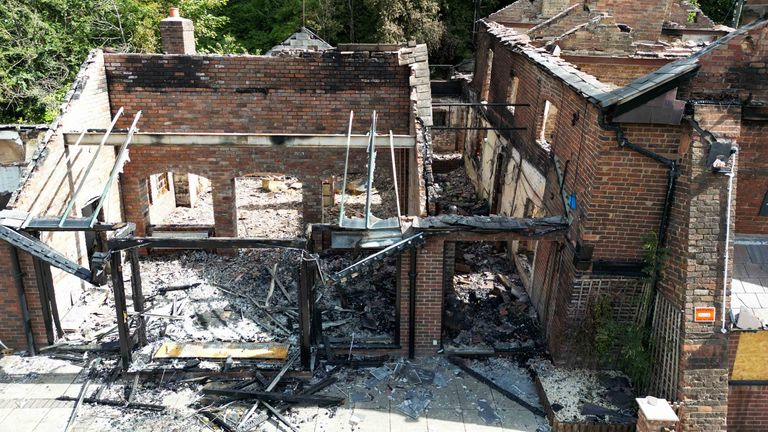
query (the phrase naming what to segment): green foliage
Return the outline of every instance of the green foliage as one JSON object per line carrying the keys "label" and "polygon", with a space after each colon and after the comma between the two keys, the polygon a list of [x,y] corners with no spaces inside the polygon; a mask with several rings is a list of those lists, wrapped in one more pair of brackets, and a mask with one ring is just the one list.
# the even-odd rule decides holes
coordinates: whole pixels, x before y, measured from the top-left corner
{"label": "green foliage", "polygon": [[195,20],[198,51],[228,53],[244,51],[232,36],[222,32],[228,21],[220,12],[228,0],[164,0],[154,1],[132,0],[6,0],[0,3],[0,96],[0,123],[28,122],[33,123],[51,121],[56,115],[58,106],[89,50],[95,47],[108,48],[122,52],[156,52],[160,46],[159,21],[165,17],[171,4],[178,4],[186,17]]}
{"label": "green foliage", "polygon": [[697,0],[697,2],[704,13],[706,15],[715,22],[720,24],[731,25],[731,21],[733,18],[734,7],[735,3],[734,0]]}
{"label": "green foliage", "polygon": [[639,323],[620,323],[615,321],[611,297],[601,296],[595,299],[590,306],[582,333],[590,335],[588,347],[590,353],[596,357],[601,365],[617,367],[631,379],[635,392],[639,395],[645,391],[650,380],[653,362],[649,333],[643,322]]}
{"label": "green foliage", "polygon": [[599,296],[591,301],[580,335],[580,340],[585,342],[590,354],[594,355],[603,365],[615,365],[632,380],[635,391],[639,394],[645,391],[649,385],[653,366],[652,347],[647,317],[650,311],[653,293],[652,287],[658,273],[662,269],[668,250],[659,246],[657,233],[652,232],[643,236],[643,254],[646,294],[638,300],[635,306],[639,313],[638,319],[634,322],[616,322],[614,315],[613,299],[607,295]]}

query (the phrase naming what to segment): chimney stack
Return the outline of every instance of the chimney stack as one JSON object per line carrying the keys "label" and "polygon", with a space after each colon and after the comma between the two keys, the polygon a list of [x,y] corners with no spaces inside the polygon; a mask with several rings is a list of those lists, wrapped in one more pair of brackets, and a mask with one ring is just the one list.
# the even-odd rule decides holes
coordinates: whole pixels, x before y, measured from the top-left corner
{"label": "chimney stack", "polygon": [[191,20],[180,17],[179,9],[175,7],[171,7],[169,11],[169,16],[160,22],[160,26],[163,49],[165,54],[196,54],[194,34],[194,26]]}

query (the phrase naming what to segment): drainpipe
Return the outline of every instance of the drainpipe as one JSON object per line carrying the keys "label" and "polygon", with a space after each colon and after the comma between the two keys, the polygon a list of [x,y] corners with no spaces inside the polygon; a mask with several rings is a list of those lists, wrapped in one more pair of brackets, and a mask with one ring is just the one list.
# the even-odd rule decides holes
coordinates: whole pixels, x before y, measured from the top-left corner
{"label": "drainpipe", "polygon": [[728,178],[727,206],[725,235],[725,245],[722,295],[721,314],[722,314],[721,321],[721,333],[727,333],[726,324],[726,307],[727,287],[729,256],[730,230],[731,218],[731,204],[733,185],[734,171],[736,167],[738,148],[732,148],[733,156],[733,162],[732,169],[725,174]]}
{"label": "drainpipe", "polygon": [[412,359],[415,357],[415,324],[416,292],[416,266],[417,254],[416,249],[412,249],[410,256],[409,285],[409,319],[408,350],[409,358]]}
{"label": "drainpipe", "polygon": [[[668,229],[668,223],[671,212],[671,205],[677,178],[679,174],[679,167],[677,161],[669,159],[642,147],[630,142],[621,126],[610,122],[606,123],[603,116],[598,115],[598,123],[601,128],[615,131],[617,141],[620,147],[625,147],[665,165],[668,169],[667,189],[658,233],[658,247],[662,248],[665,242]],[[660,269],[657,265],[651,286],[651,304],[648,309],[646,317],[646,325],[651,325],[653,305],[660,277]]]}
{"label": "drainpipe", "polygon": [[21,309],[25,334],[26,336],[29,354],[33,356],[36,355],[33,335],[31,325],[31,321],[23,280],[23,276],[21,271],[19,259],[16,247],[10,246],[11,253],[12,269],[13,272]]}

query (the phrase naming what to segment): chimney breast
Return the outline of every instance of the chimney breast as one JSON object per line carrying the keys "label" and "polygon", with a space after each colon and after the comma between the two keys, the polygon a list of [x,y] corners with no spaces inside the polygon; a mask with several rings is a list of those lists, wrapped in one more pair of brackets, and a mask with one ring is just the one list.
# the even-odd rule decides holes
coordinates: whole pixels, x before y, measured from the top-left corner
{"label": "chimney breast", "polygon": [[163,50],[165,54],[196,54],[194,34],[194,26],[191,20],[181,17],[179,9],[172,6],[169,10],[169,16],[161,21],[160,26]]}

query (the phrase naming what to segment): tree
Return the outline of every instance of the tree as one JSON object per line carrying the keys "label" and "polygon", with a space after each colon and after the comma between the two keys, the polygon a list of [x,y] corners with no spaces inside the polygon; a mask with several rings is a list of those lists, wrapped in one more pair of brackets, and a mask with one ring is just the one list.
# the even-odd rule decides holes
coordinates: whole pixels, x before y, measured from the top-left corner
{"label": "tree", "polygon": [[[90,49],[108,47],[121,52],[156,52],[160,46],[159,21],[165,17],[174,0],[144,1],[140,0],[5,0],[0,3],[0,103],[0,123],[33,122],[50,122],[56,115],[58,106]],[[228,0],[180,0],[179,4],[184,15],[195,21],[198,49],[202,52],[244,52],[231,36],[223,32],[228,19],[219,13]]]}

